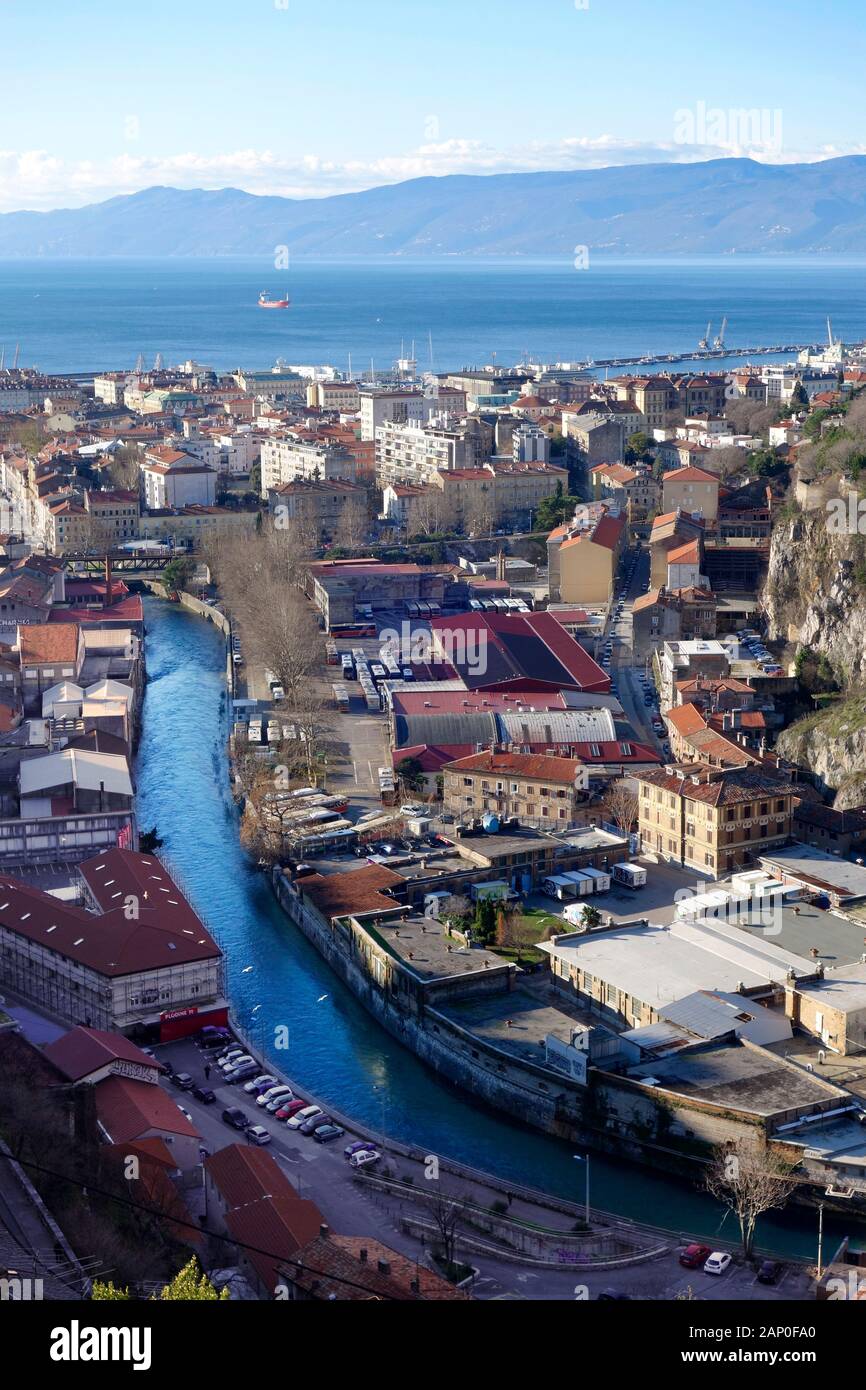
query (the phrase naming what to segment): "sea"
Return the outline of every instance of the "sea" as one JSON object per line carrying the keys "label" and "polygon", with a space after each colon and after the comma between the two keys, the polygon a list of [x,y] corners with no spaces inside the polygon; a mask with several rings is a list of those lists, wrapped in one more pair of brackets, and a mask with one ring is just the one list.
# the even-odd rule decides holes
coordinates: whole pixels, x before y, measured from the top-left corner
{"label": "sea", "polygon": [[[866,339],[866,258],[729,258],[577,260],[468,259],[293,260],[286,271],[260,259],[92,260],[0,260],[0,347],[7,367],[14,361],[52,373],[134,368],[140,356],[148,367],[160,356],[166,367],[191,359],[216,369],[269,369],[279,360],[292,365],[330,365],[359,377],[388,371],[399,357],[415,356],[421,371],[523,362],[580,362],[615,357],[692,352],[711,321],[713,337],[727,318],[726,341],[730,348],[826,342],[828,317],[835,337],[850,342]],[[288,311],[263,311],[256,303],[261,292],[292,299]]]}

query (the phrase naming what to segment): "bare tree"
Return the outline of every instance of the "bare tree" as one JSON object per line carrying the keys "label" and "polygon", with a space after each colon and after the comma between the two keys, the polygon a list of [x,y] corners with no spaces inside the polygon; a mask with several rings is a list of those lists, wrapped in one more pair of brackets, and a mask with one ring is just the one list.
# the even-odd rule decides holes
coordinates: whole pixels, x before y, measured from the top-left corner
{"label": "bare tree", "polygon": [[744,1257],[748,1260],[752,1256],[757,1221],[766,1211],[783,1208],[788,1202],[795,1186],[791,1166],[767,1151],[760,1152],[752,1146],[737,1145],[718,1149],[715,1160],[705,1176],[706,1189],[733,1212],[739,1224]]}
{"label": "bare tree", "polygon": [[622,779],[611,784],[608,788],[604,798],[604,807],[612,823],[625,833],[631,832],[638,818],[639,806],[638,796],[626,780]]}
{"label": "bare tree", "polygon": [[338,545],[350,550],[356,550],[364,546],[369,537],[370,521],[366,502],[359,496],[350,496],[345,499],[335,533],[335,539]]}
{"label": "bare tree", "polygon": [[449,1268],[455,1264],[456,1241],[466,1208],[466,1199],[454,1197],[440,1190],[430,1205],[431,1214],[436,1230],[443,1260]]}

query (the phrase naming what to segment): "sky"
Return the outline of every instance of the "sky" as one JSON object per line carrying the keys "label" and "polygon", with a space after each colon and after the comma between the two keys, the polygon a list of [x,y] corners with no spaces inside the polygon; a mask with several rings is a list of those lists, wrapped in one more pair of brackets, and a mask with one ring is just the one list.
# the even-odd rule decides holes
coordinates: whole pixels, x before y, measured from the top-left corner
{"label": "sky", "polygon": [[78,206],[161,183],[181,187],[239,187],[254,193],[307,198],[346,192],[420,176],[562,169],[746,155],[777,164],[866,152],[866,11],[861,0],[474,0],[154,0],[133,5],[120,0],[0,0],[3,99],[0,120],[0,211]]}

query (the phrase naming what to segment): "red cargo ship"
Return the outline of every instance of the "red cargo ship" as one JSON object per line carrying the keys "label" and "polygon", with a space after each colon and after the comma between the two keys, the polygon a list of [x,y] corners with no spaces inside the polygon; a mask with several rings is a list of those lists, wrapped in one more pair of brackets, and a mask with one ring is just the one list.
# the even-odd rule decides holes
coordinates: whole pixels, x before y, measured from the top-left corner
{"label": "red cargo ship", "polygon": [[290,301],[287,297],[283,299],[273,300],[269,299],[267,292],[261,292],[258,302],[258,307],[266,309],[287,309],[290,305]]}

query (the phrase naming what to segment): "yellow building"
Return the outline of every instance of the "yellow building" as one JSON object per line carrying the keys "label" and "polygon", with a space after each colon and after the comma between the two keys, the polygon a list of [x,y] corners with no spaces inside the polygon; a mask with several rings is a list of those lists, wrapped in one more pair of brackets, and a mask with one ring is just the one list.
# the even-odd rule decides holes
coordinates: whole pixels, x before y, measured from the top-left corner
{"label": "yellow building", "polygon": [[791,831],[795,787],[791,782],[773,777],[759,768],[724,770],[689,764],[637,774],[639,789],[639,829],[643,850],[715,879],[756,862],[760,855],[785,842]]}
{"label": "yellow building", "polygon": [[687,466],[666,474],[663,479],[662,512],[667,513],[675,512],[679,509],[688,514],[700,513],[704,519],[711,522],[717,520],[719,507],[719,478],[715,475],[697,467]]}
{"label": "yellow building", "polygon": [[626,517],[621,513],[615,513],[602,509],[600,513],[581,518],[570,526],[557,528],[548,539],[550,590],[551,599],[584,606],[607,604],[613,595],[620,558],[627,536]]}

